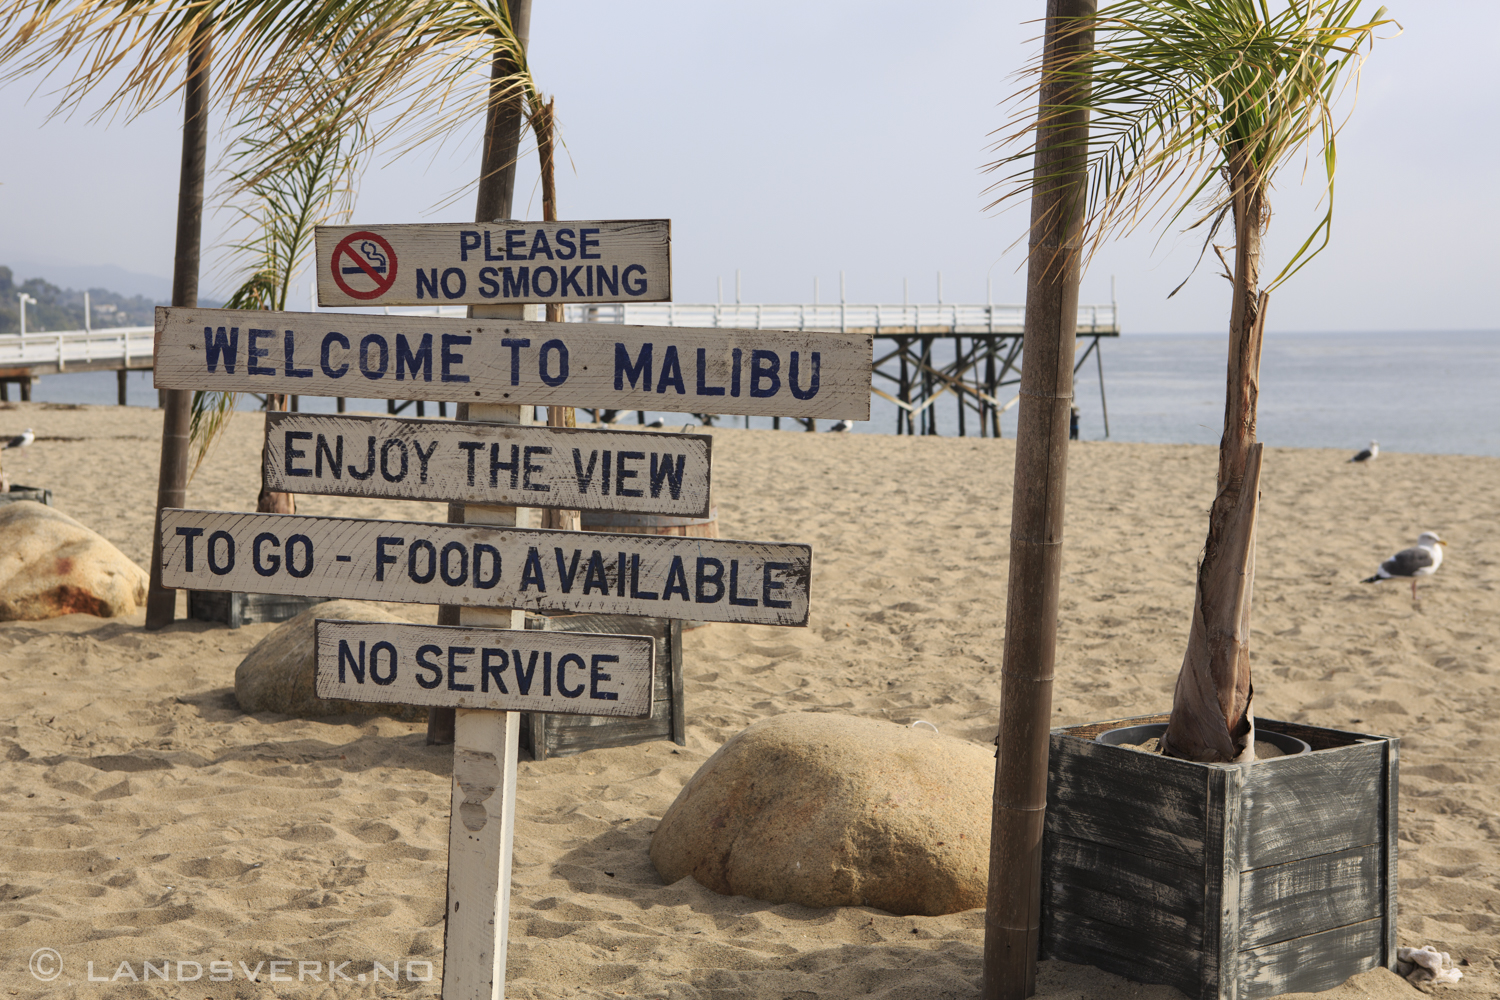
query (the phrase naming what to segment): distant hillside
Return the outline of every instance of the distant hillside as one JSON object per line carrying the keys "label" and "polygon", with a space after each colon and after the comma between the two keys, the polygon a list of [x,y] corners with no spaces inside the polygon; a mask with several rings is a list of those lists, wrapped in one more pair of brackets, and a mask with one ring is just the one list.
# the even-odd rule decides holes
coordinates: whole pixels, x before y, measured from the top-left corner
{"label": "distant hillside", "polygon": [[[18,293],[26,293],[37,301],[27,305],[26,327],[28,332],[84,329],[84,292],[71,289],[61,289],[42,278],[31,278],[17,285],[10,267],[0,266],[0,333],[15,333],[20,331]],[[143,326],[153,324],[155,302],[142,296],[127,297],[104,289],[89,289],[94,327]]]}
{"label": "distant hillside", "polygon": [[[60,288],[41,278],[31,278],[17,284],[11,268],[0,265],[0,334],[20,331],[18,293],[25,293],[37,301],[27,305],[26,328],[29,333],[84,329],[84,291]],[[158,305],[170,305],[169,301],[152,299],[141,295],[127,296],[102,288],[89,288],[88,293],[93,314],[91,327],[151,326],[154,322],[154,308]],[[204,307],[217,307],[222,303],[199,300]]]}

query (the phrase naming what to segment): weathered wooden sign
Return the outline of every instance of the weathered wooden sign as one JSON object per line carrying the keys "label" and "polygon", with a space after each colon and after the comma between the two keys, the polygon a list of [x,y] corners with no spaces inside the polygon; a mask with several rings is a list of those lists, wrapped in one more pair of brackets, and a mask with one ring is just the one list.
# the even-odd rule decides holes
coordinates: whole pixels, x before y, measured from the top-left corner
{"label": "weathered wooden sign", "polygon": [[156,316],[154,385],[163,388],[513,404],[603,407],[613,409],[868,420],[873,337],[843,333],[689,328],[349,314],[256,312],[159,307]]}
{"label": "weathered wooden sign", "polygon": [[336,597],[363,600],[641,615],[773,625],[806,625],[812,552],[808,546],[686,537],[503,528],[469,525],[173,509],[161,512],[162,580],[165,587]]}
{"label": "weathered wooden sign", "polygon": [[711,437],[707,435],[582,429],[280,412],[266,413],[265,480],[268,489],[295,493],[610,511],[706,518],[710,504]]}
{"label": "weathered wooden sign", "polygon": [[319,697],[377,703],[621,717],[649,716],[652,710],[655,639],[637,636],[331,620],[316,621],[316,691]]}
{"label": "weathered wooden sign", "polygon": [[670,220],[632,220],[624,221],[497,222],[486,224],[422,224],[318,227],[315,235],[319,305],[334,306],[654,301],[671,299]]}

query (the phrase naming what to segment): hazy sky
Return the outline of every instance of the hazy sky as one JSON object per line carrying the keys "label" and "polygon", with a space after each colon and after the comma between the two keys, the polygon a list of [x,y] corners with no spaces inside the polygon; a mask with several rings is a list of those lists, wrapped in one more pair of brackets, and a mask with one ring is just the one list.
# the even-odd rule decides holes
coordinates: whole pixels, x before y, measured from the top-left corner
{"label": "hazy sky", "polygon": [[[900,302],[906,278],[914,301],[935,301],[940,271],[945,301],[984,301],[988,275],[996,302],[1022,301],[1021,253],[1009,249],[1025,223],[1024,212],[984,213],[989,134],[1003,121],[999,103],[1015,86],[1012,75],[1031,53],[1044,3],[766,3],[751,5],[534,0],[531,59],[542,89],[554,94],[571,163],[558,178],[563,218],[672,218],[676,301],[712,301],[720,277],[728,300],[739,268],[745,302],[808,302],[818,276],[824,301],[834,300],[844,270],[850,301]],[[1490,2],[1428,1],[1392,7],[1405,35],[1378,43],[1366,67],[1358,108],[1341,139],[1334,244],[1272,299],[1273,331],[1500,328],[1492,293],[1497,203],[1496,85],[1491,69],[1500,8]],[[170,276],[181,126],[177,101],[128,124],[89,124],[86,112],[45,123],[52,102],[23,83],[0,91],[0,263],[112,265]],[[1198,252],[1196,238],[1151,233],[1111,246],[1095,260],[1084,278],[1083,301],[1107,303],[1115,276],[1125,332],[1216,331],[1224,328],[1229,286],[1205,264],[1182,294],[1166,301]],[[440,212],[433,208],[478,171],[474,133],[390,163],[378,156],[364,176],[355,223],[471,220],[472,194]],[[1300,188],[1297,167],[1284,172],[1274,196],[1268,262],[1274,269],[1314,225],[1317,189]],[[533,157],[523,161],[517,216],[540,217]],[[223,215],[205,227],[206,245],[223,244]],[[230,284],[223,272],[205,276],[209,294]]]}

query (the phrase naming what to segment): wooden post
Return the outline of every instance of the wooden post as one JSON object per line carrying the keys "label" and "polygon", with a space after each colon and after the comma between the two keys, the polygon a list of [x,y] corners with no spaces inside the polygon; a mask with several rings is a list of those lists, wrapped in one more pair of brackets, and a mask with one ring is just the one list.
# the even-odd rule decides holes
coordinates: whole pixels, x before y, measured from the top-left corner
{"label": "wooden post", "polygon": [[[454,755],[452,816],[467,821],[450,823],[447,915],[445,923],[443,1000],[500,1000],[504,997],[520,713],[433,709],[429,716],[429,742],[450,726]],[[511,216],[523,108],[519,94],[488,109],[475,221],[484,222]],[[450,521],[533,527],[531,510],[512,508],[450,505]],[[524,611],[442,608],[439,623],[456,615],[459,622],[524,629]],[[471,404],[459,407],[458,418],[499,423],[529,423],[533,407]],[[512,28],[523,51],[529,36],[530,0],[506,0]],[[492,87],[498,87],[518,69],[510,53],[498,50],[492,62]],[[524,318],[524,306],[470,307],[471,317]]]}
{"label": "wooden post", "polygon": [[127,397],[128,369],[123,369],[117,370],[117,393],[118,405],[123,406],[127,406]]}
{"label": "wooden post", "polygon": [[[515,809],[515,789],[521,713],[449,708],[453,715],[454,761],[451,810],[456,822],[450,823],[448,884],[444,950],[443,1000],[503,1000]],[[464,523],[538,527],[535,509],[459,504]],[[458,624],[524,629],[524,611],[504,609],[460,608]],[[468,405],[468,420],[498,423],[531,423],[532,406]],[[470,307],[475,314],[520,317],[525,306]]]}
{"label": "wooden post", "polygon": [[[490,103],[487,113],[476,209],[476,222],[483,223],[511,217],[517,154],[524,109],[519,94],[504,101]],[[433,708],[429,710],[427,740],[429,746],[454,743],[455,709]],[[513,32],[524,50],[529,34],[530,0],[506,0]],[[504,83],[518,68],[507,53],[498,50],[492,62],[492,94],[504,89]],[[457,625],[460,620],[459,607],[439,606],[438,624]],[[449,504],[449,523],[464,523],[464,505]],[[455,408],[455,420],[469,420],[470,406],[461,402]],[[521,318],[524,311],[513,311],[505,314]],[[482,314],[470,307],[470,317]],[[392,402],[387,411],[396,412]]]}
{"label": "wooden post", "polygon": [[1092,48],[1093,34],[1076,28],[1077,19],[1093,17],[1095,0],[1049,0],[1039,101],[1042,124],[1037,134],[1028,267],[1028,283],[1015,466],[1001,712],[998,746],[981,996],[986,1000],[1021,1000],[1034,994],[1039,940],[1042,838],[1047,794],[1047,761],[1061,561],[1068,440],[1080,270],[1079,239],[1086,201],[1086,112],[1049,110],[1083,103],[1071,84],[1051,78],[1056,66]]}
{"label": "wooden post", "polygon": [[[196,28],[188,58],[172,301],[174,306],[197,306],[207,136],[212,36],[212,20],[205,17]],[[175,619],[176,591],[161,587],[160,511],[164,508],[185,508],[189,460],[192,390],[162,390],[161,401],[165,410],[159,472],[157,512],[145,622],[147,629],[160,629]]]}

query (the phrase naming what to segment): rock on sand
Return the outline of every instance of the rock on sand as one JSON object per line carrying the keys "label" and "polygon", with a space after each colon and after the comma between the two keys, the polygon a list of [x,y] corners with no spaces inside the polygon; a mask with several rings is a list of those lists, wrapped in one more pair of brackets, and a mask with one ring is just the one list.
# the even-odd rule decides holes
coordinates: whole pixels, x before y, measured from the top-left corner
{"label": "rock on sand", "polygon": [[315,694],[315,622],[317,618],[360,621],[401,621],[380,606],[355,601],[335,600],[319,604],[283,623],[258,643],[242,660],[235,672],[235,694],[241,709],[248,713],[269,712],[306,717],[318,717],[353,713],[390,715],[404,719],[426,718],[426,708],[323,699]]}
{"label": "rock on sand", "polygon": [[108,618],[131,613],[145,603],[149,576],[109,541],[72,518],[48,506],[32,501],[16,501],[0,506],[0,620],[41,620],[79,612]]}
{"label": "rock on sand", "polygon": [[815,907],[866,905],[901,915],[941,915],[985,905],[994,761],[993,750],[922,727],[912,729],[884,721],[829,714],[787,714],[757,722],[729,739],[694,775],[665,814],[653,838],[649,855],[659,874],[670,884],[688,875],[715,892]]}

